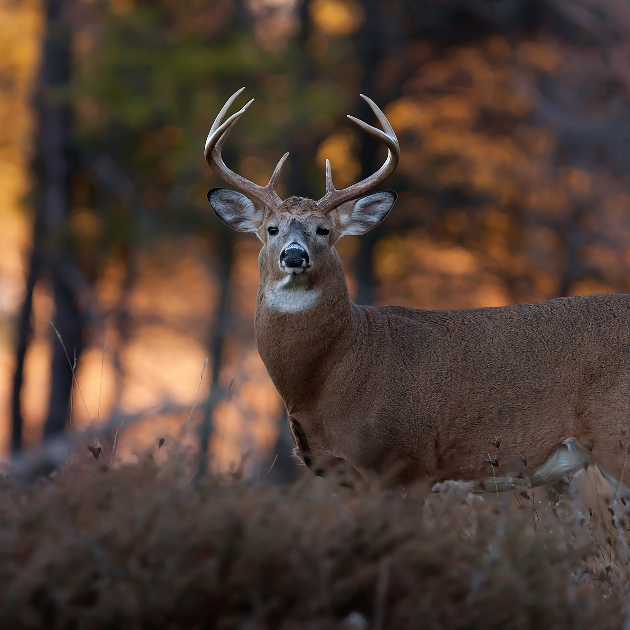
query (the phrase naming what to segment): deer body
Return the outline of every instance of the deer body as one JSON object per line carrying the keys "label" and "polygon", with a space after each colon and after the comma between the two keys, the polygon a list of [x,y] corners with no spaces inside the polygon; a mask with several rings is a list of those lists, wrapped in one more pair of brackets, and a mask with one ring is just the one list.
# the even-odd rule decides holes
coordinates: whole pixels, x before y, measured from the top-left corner
{"label": "deer body", "polygon": [[286,404],[293,435],[304,458],[316,462],[330,455],[344,460],[363,475],[382,474],[398,464],[403,464],[395,478],[402,483],[425,476],[466,480],[480,480],[492,473],[485,454],[494,450],[487,441],[502,435],[500,466],[508,473],[523,466],[521,456],[527,459],[527,467],[538,471],[567,438],[575,438],[607,472],[619,479],[624,457],[618,446],[619,428],[630,419],[630,296],[602,295],[555,299],[544,303],[452,311],[415,310],[399,307],[363,307],[351,303],[337,256],[331,271],[337,275],[335,283],[327,283],[317,304],[299,313],[278,311],[266,304],[263,274],[257,299],[256,328],[259,351],[269,373]]}
{"label": "deer body", "polygon": [[387,176],[398,164],[398,140],[381,110],[367,99],[386,132],[355,120],[362,128],[384,141],[389,149],[385,165],[369,179],[338,192],[333,186],[328,162],[326,195],[318,201],[296,197],[282,201],[274,191],[285,154],[266,187],[256,186],[227,169],[219,155],[228,132],[250,104],[222,123],[223,116],[239,92],[230,99],[214,122],[206,144],[207,161],[224,179],[249,194],[214,188],[207,196],[216,214],[235,230],[255,232],[263,244],[259,259],[260,278],[254,326],[260,355],[287,408],[290,427],[299,457],[318,475],[342,465],[365,478],[379,475],[398,485],[423,477],[462,480],[473,491],[505,490],[516,486],[549,484],[579,472],[594,460],[613,483],[623,475],[625,450],[619,449],[619,428],[630,421],[630,296],[600,295],[556,299],[541,303],[495,308],[442,311],[416,310],[393,306],[369,307],[356,305],[350,300],[342,265],[333,243],[345,234],[362,234],[384,219],[397,198],[391,190],[360,197]]}

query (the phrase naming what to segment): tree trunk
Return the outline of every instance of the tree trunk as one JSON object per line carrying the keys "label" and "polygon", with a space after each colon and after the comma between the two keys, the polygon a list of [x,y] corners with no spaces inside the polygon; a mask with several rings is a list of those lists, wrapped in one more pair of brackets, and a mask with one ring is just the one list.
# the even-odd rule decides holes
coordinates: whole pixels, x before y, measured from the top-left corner
{"label": "tree trunk", "polygon": [[65,350],[73,362],[82,352],[82,340],[84,323],[68,273],[68,261],[60,243],[60,233],[68,218],[70,202],[70,184],[74,163],[71,141],[72,117],[70,107],[61,101],[62,90],[68,90],[71,76],[71,31],[64,14],[70,0],[47,0],[47,32],[42,70],[42,86],[39,135],[41,151],[43,202],[43,213],[52,250],[47,261],[52,283],[55,308],[54,325],[62,337],[66,351],[58,340],[54,341],[51,377],[51,390],[49,410],[44,429],[44,436],[49,437],[64,430],[68,416],[68,406],[73,380]]}
{"label": "tree trunk", "polygon": [[[307,128],[296,129],[293,125],[283,139],[282,147],[286,146],[291,155],[285,167],[284,180],[289,195],[295,195],[303,197],[317,198],[317,194],[307,174],[312,169],[316,148],[315,139],[311,130]],[[294,50],[292,54],[294,55],[295,83],[298,89],[311,83],[315,80],[315,71],[312,59],[307,50],[307,43],[313,31],[309,10],[310,0],[303,0],[298,10],[298,17],[300,24],[299,32],[295,35]]]}
{"label": "tree trunk", "polygon": [[78,306],[75,294],[65,275],[64,265],[59,259],[52,263],[50,271],[52,280],[55,309],[54,325],[63,341],[63,347],[55,335],[51,371],[51,387],[48,414],[44,428],[44,438],[48,438],[65,430],[68,417],[69,396],[72,390],[73,378],[73,371],[69,364],[68,357],[74,368],[83,348],[83,338],[84,318]]}
{"label": "tree trunk", "polygon": [[[378,0],[364,0],[365,23],[357,36],[357,52],[363,71],[361,83],[361,93],[381,101],[385,95],[376,93],[375,77],[380,64],[388,55],[381,4]],[[361,304],[373,304],[375,297],[374,289],[375,285],[373,253],[373,248],[381,234],[378,227],[359,239],[360,244],[355,263],[357,287],[356,303]],[[362,169],[359,179],[364,179],[380,168],[379,151],[382,145],[375,137],[365,133],[361,133],[359,156]],[[368,104],[360,99],[358,110],[358,117],[372,125],[374,116]]]}
{"label": "tree trunk", "polygon": [[576,202],[568,220],[563,223],[557,231],[560,238],[561,246],[564,251],[564,265],[559,278],[559,296],[564,297],[569,295],[573,284],[587,277],[597,275],[592,273],[583,265],[581,257],[584,245],[585,237],[581,226],[581,222],[586,210],[580,202]]}
{"label": "tree trunk", "polygon": [[222,362],[225,336],[227,331],[230,313],[229,304],[229,286],[234,254],[235,239],[231,232],[219,235],[218,241],[221,245],[218,253],[220,269],[219,274],[219,291],[216,317],[213,328],[210,332],[210,339],[209,348],[212,358],[211,381],[210,392],[206,402],[202,407],[203,413],[203,418],[200,429],[199,472],[196,479],[200,479],[207,473],[209,444],[214,426],[214,412],[223,395],[219,382],[220,373]]}
{"label": "tree trunk", "polygon": [[[71,70],[70,56],[71,46],[71,32],[64,16],[68,0],[48,0],[46,4],[47,27],[42,56],[42,65],[37,96],[37,106],[39,121],[35,167],[38,192],[32,251],[27,280],[26,293],[18,325],[18,339],[12,397],[13,434],[12,439],[12,451],[18,451],[22,445],[22,413],[20,401],[25,357],[32,334],[32,315],[33,291],[40,276],[45,272],[50,276],[55,304],[54,324],[62,337],[71,358],[81,353],[84,321],[78,305],[71,263],[60,245],[60,236],[68,217],[70,201],[70,182],[74,164],[71,142],[71,109],[63,102],[64,92],[70,84]],[[51,392],[49,410],[43,433],[47,437],[64,430],[67,421],[69,398],[72,387],[72,375],[64,347],[54,338],[51,378]]]}
{"label": "tree trunk", "polygon": [[26,291],[18,322],[16,356],[12,387],[12,433],[11,450],[14,454],[19,452],[22,447],[23,420],[22,415],[21,396],[24,374],[25,357],[33,335],[32,314],[34,288],[40,272],[41,260],[39,252],[38,235],[41,231],[39,216],[37,217],[34,232],[33,244],[29,262],[29,266],[26,284]]}

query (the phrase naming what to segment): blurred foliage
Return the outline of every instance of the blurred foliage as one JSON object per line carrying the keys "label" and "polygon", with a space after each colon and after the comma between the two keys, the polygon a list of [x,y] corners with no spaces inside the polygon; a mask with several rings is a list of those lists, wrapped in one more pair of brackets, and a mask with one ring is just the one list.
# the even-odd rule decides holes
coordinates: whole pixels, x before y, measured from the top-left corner
{"label": "blurred foliage", "polygon": [[[83,214],[72,224],[92,253],[95,233],[106,248],[130,233],[143,240],[156,230],[203,230],[209,237],[220,228],[209,213],[204,194],[210,182],[200,149],[212,119],[229,95],[244,84],[257,102],[234,130],[226,147],[227,158],[243,175],[263,184],[283,150],[293,150],[283,194],[321,195],[324,157],[330,157],[338,185],[346,185],[361,175],[361,138],[341,120],[344,113],[357,113],[359,88],[366,85],[384,106],[403,142],[402,164],[392,183],[403,195],[386,231],[418,224],[433,238],[481,252],[486,267],[503,286],[504,301],[527,301],[578,291],[583,282],[608,290],[628,290],[624,240],[630,235],[627,213],[630,200],[624,192],[628,168],[618,149],[627,128],[629,32],[623,26],[623,5],[610,0],[600,4],[597,11],[586,3],[407,2],[400,0],[385,8],[343,0],[313,0],[304,4],[220,0],[164,2],[96,2],[74,6],[76,73],[73,95],[79,140],[88,152],[110,156],[135,184],[150,221],[134,208],[121,209],[116,203],[107,203],[97,189],[83,195]],[[378,59],[366,59],[365,30],[377,28]],[[89,206],[99,209],[95,217],[85,213]]]}
{"label": "blurred foliage", "polygon": [[[79,139],[91,151],[109,156],[132,177],[149,212],[165,226],[187,229],[199,227],[218,228],[205,200],[209,170],[203,159],[202,148],[209,126],[228,96],[244,84],[248,88],[245,96],[258,99],[256,105],[235,129],[225,152],[242,174],[262,183],[268,178],[279,154],[299,128],[321,136],[333,127],[333,120],[352,97],[342,94],[340,86],[349,74],[331,59],[322,69],[320,79],[304,84],[293,82],[302,53],[292,39],[278,51],[264,49],[252,37],[253,19],[236,3],[212,0],[207,2],[141,3],[117,11],[112,4],[93,4],[86,15],[77,16],[77,72],[73,100],[76,105]],[[115,238],[116,231],[111,215],[102,230]]]}
{"label": "blurred foliage", "polygon": [[2,222],[0,233],[0,285],[0,334],[4,337],[7,323],[5,312],[15,308],[20,299],[19,290],[12,282],[20,273],[19,254],[28,237],[24,234],[25,217],[18,203],[28,190],[29,180],[28,172],[29,140],[33,132],[33,116],[28,106],[32,91],[32,77],[34,68],[38,62],[39,49],[42,27],[42,16],[37,2],[24,1],[17,5],[6,1],[0,2],[0,189],[0,214]]}
{"label": "blurred foliage", "polygon": [[[630,290],[630,212],[628,144],[630,140],[630,15],[622,0],[347,0],[65,0],[66,14],[74,36],[72,85],[54,96],[73,108],[77,162],[71,185],[72,205],[62,238],[93,292],[80,302],[91,307],[92,359],[78,360],[93,392],[98,390],[102,338],[109,333],[113,407],[142,408],[145,381],[156,381],[170,403],[187,399],[176,386],[176,364],[188,376],[227,339],[223,367],[213,368],[213,382],[225,395],[240,372],[252,379],[248,403],[235,398],[220,425],[233,430],[246,407],[261,416],[278,408],[278,401],[255,356],[251,320],[256,283],[255,242],[228,232],[209,210],[205,191],[219,184],[202,157],[203,141],[215,116],[228,97],[241,86],[248,88],[235,107],[254,97],[256,102],[233,130],[223,152],[227,163],[241,174],[263,185],[283,152],[291,151],[279,192],[319,198],[324,192],[324,160],[331,159],[335,184],[344,186],[376,169],[384,157],[383,149],[344,118],[347,113],[375,122],[358,96],[362,90],[382,106],[401,138],[402,164],[386,184],[401,195],[387,222],[362,239],[347,238],[338,243],[353,296],[421,308],[458,308],[540,300],[570,294]],[[146,362],[136,357],[139,348],[178,348]],[[244,432],[264,434],[268,445],[274,420]],[[37,330],[46,328],[52,306],[36,314]],[[146,377],[147,364],[162,375]],[[25,129],[25,119],[18,117],[14,126]]]}

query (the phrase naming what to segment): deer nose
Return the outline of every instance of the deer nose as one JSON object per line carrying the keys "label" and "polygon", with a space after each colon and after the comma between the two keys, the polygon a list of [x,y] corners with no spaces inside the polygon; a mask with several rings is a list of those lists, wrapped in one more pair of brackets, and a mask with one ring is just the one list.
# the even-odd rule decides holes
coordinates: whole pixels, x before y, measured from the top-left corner
{"label": "deer nose", "polygon": [[307,251],[302,246],[295,242],[293,242],[286,246],[283,250],[280,257],[280,262],[285,266],[291,268],[307,267],[309,260],[309,256]]}

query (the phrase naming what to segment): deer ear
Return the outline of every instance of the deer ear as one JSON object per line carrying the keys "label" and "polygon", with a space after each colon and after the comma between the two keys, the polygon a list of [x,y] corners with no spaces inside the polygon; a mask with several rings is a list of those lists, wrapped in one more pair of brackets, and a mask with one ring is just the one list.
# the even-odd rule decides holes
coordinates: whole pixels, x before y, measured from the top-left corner
{"label": "deer ear", "polygon": [[223,222],[233,229],[242,232],[252,232],[256,233],[263,219],[263,210],[256,205],[246,196],[238,192],[226,189],[215,188],[207,192],[207,197],[209,202],[214,211]]}
{"label": "deer ear", "polygon": [[366,233],[380,223],[391,209],[398,196],[394,191],[385,191],[372,194],[343,204],[329,213],[330,218],[334,221],[340,237],[346,235],[360,235]]}

